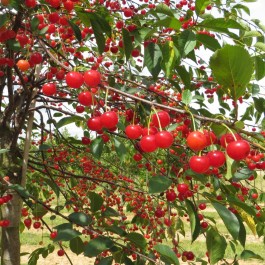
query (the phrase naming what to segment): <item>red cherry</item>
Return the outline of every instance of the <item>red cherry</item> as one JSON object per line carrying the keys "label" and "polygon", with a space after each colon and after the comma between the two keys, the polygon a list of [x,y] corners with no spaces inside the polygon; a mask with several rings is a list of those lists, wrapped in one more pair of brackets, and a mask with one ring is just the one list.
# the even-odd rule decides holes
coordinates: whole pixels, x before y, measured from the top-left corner
{"label": "red cherry", "polygon": [[252,193],[251,195],[252,199],[256,200],[259,196],[257,193]]}
{"label": "red cherry", "polygon": [[147,128],[148,127],[142,129],[142,136],[151,135],[155,135],[158,131],[159,130],[155,127],[151,127]]}
{"label": "red cherry", "polygon": [[85,136],[84,137],[83,136],[81,140],[82,144],[87,145],[91,143],[91,142],[90,138],[89,138]]}
{"label": "red cherry", "polygon": [[52,7],[57,8],[60,6],[60,0],[49,0],[49,3]]}
{"label": "red cherry", "polygon": [[101,80],[101,76],[99,72],[95,70],[89,70],[84,73],[84,82],[85,82],[87,86],[94,87],[98,86],[100,84]]}
{"label": "red cherry", "polygon": [[61,249],[57,251],[57,255],[59,256],[63,256],[65,253],[66,252],[62,249]]}
{"label": "red cherry", "polygon": [[212,151],[211,151],[207,153],[207,157],[208,157],[210,162],[210,166],[214,167],[218,167],[216,168],[223,166],[226,160],[225,154],[222,151],[216,150]]}
{"label": "red cherry", "polygon": [[242,139],[240,135],[238,134],[234,134],[234,137],[233,134],[229,133],[222,135],[220,139],[220,143],[222,147],[226,148],[229,143],[235,141],[235,139],[236,137],[236,140],[240,140]]}
{"label": "red cherry", "polygon": [[136,154],[134,154],[133,159],[138,162],[139,161],[143,160],[142,159],[142,155],[138,153]]}
{"label": "red cherry", "polygon": [[186,193],[189,189],[189,185],[184,183],[179,184],[177,185],[177,189],[179,193]]}
{"label": "red cherry", "polygon": [[189,164],[191,169],[195,172],[200,174],[204,173],[209,170],[210,165],[210,161],[208,157],[206,156],[192,156],[190,159]]}
{"label": "red cherry", "polygon": [[83,113],[85,109],[84,106],[79,105],[77,106],[76,107],[76,112],[79,113]]}
{"label": "red cherry", "polygon": [[56,84],[54,83],[46,83],[48,84],[44,84],[42,87],[42,93],[47,96],[51,96],[55,94],[56,94],[57,90],[56,88]]}
{"label": "red cherry", "polygon": [[144,152],[154,152],[157,148],[156,139],[155,141],[155,136],[153,135],[145,135],[147,136],[143,136],[140,141],[139,144],[141,148]]}
{"label": "red cherry", "polygon": [[156,132],[155,137],[156,143],[158,147],[163,148],[169,148],[173,143],[174,139],[171,133],[167,131],[161,131],[157,133]]}
{"label": "red cherry", "polygon": [[171,202],[176,200],[177,196],[177,195],[173,189],[171,189],[166,192],[166,197],[167,201],[170,201]]}
{"label": "red cherry", "polygon": [[200,210],[202,210],[206,209],[206,204],[204,203],[200,203],[198,207],[199,207]]}
{"label": "red cherry", "polygon": [[41,222],[37,221],[36,220],[33,224],[33,226],[36,230],[37,229],[41,227]]}
{"label": "red cherry", "polygon": [[93,101],[92,98],[92,94],[90,92],[86,91],[87,92],[82,92],[78,95],[78,99],[80,103],[81,104],[85,106],[91,106]]}
{"label": "red cherry", "polygon": [[74,5],[73,1],[68,0],[64,2],[63,1],[63,5],[65,9],[66,9],[69,13],[72,9],[73,11]]}
{"label": "red cherry", "polygon": [[84,78],[82,74],[81,73],[72,71],[72,72],[67,73],[65,77],[66,82],[69,87],[74,88],[79,88],[83,85],[84,81]]}
{"label": "red cherry", "polygon": [[51,239],[55,239],[58,233],[56,232],[58,231],[54,231],[50,233],[50,237]]}
{"label": "red cherry", "polygon": [[130,8],[126,8],[122,11],[124,12],[124,16],[128,18],[128,17],[132,17],[133,15],[133,10],[130,9]]}
{"label": "red cherry", "polygon": [[165,213],[166,212],[161,209],[161,208],[157,208],[155,212],[155,216],[158,218],[164,217]]}
{"label": "red cherry", "polygon": [[208,223],[204,221],[202,223],[201,221],[201,226],[204,230],[205,229],[208,227]]}
{"label": "red cherry", "polygon": [[189,134],[186,140],[187,142],[188,147],[195,151],[199,151],[203,149],[207,146],[207,141],[206,137],[202,132],[198,131],[194,131],[190,133]]}
{"label": "red cherry", "polygon": [[213,144],[216,144],[217,140],[217,138],[215,134],[211,131],[205,130],[203,130],[203,134],[206,136],[206,140],[207,144],[205,145],[209,146]]}
{"label": "red cherry", "polygon": [[97,131],[102,130],[102,125],[101,120],[99,116],[95,117],[93,117],[88,120],[87,123],[88,128],[93,131]]}
{"label": "red cherry", "polygon": [[25,6],[29,8],[34,8],[35,7],[37,3],[36,4],[36,0],[25,0]]}
{"label": "red cherry", "polygon": [[160,111],[156,113],[152,115],[152,116],[151,120],[154,125],[154,126],[159,127],[159,120],[162,128],[163,128],[169,125],[170,123],[170,118],[169,114],[165,111]]}
{"label": "red cherry", "polygon": [[236,141],[230,142],[227,146],[226,151],[229,157],[230,157],[235,160],[241,160],[246,158],[250,152],[250,146],[248,142],[244,140],[238,140]]}
{"label": "red cherry", "polygon": [[102,126],[108,129],[110,129],[116,126],[118,122],[118,116],[116,112],[112,111],[110,111],[103,113],[100,117],[100,118]]}
{"label": "red cherry", "polygon": [[41,63],[43,59],[42,55],[38,52],[35,52],[31,54],[30,58],[30,62],[34,64],[39,64]]}
{"label": "red cherry", "polygon": [[140,125],[128,125],[125,130],[125,133],[129,139],[135,139],[139,138],[142,134],[142,129]]}

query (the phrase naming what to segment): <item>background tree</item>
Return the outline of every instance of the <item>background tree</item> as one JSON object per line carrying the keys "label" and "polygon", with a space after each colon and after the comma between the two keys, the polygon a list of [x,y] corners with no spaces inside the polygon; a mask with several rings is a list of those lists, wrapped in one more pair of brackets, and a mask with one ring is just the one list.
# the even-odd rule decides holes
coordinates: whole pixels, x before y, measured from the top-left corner
{"label": "background tree", "polygon": [[[36,264],[40,255],[46,256],[54,250],[54,245],[59,244],[58,256],[65,255],[65,241],[74,253],[96,258],[96,263],[109,264],[113,262],[129,264],[154,263],[160,258],[167,264],[179,264],[179,259],[207,263],[182,248],[179,234],[185,235],[184,222],[189,221],[192,242],[202,235],[206,238],[208,260],[212,265],[225,258],[225,251],[229,243],[235,254],[234,265],[239,258],[261,258],[246,248],[239,256],[234,246],[239,242],[245,249],[246,238],[246,225],[258,236],[264,235],[264,192],[254,183],[264,175],[264,89],[255,82],[265,77],[265,53],[264,26],[257,20],[246,21],[243,17],[250,12],[244,1],[197,0],[193,1],[88,1],[58,0],[36,1],[2,0],[0,19],[0,101],[1,220],[2,233],[1,248],[1,265],[20,264],[19,228],[32,226],[36,229],[45,226],[50,232],[52,243],[31,253],[29,264]],[[205,217],[202,212],[209,204],[216,210],[231,236],[227,238],[218,230],[215,220]],[[84,135],[80,141],[71,135],[61,133],[60,128],[71,123],[83,129]],[[42,217],[49,213],[51,220],[61,218],[62,224],[51,228]],[[164,240],[170,240],[171,245],[165,244]]]}

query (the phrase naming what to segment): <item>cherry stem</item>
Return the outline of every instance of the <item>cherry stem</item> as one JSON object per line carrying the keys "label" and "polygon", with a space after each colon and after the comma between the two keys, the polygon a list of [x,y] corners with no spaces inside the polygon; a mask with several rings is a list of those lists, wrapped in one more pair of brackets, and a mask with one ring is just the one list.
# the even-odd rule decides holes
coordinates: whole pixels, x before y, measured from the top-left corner
{"label": "cherry stem", "polygon": [[192,121],[194,131],[196,131],[196,125],[194,117],[190,110],[187,109],[187,112],[190,114]]}
{"label": "cherry stem", "polygon": [[109,90],[107,87],[106,91],[105,100],[105,110],[108,111],[108,108],[107,110],[108,106],[107,106],[108,100],[108,94]]}
{"label": "cherry stem", "polygon": [[159,130],[162,131],[162,128],[159,116],[158,117],[158,113],[155,107],[153,105],[152,108],[154,110],[155,114],[157,117],[159,126]]}
{"label": "cherry stem", "polygon": [[234,140],[237,141],[237,139],[234,133],[226,124],[222,123],[220,124],[225,127],[233,136]]}

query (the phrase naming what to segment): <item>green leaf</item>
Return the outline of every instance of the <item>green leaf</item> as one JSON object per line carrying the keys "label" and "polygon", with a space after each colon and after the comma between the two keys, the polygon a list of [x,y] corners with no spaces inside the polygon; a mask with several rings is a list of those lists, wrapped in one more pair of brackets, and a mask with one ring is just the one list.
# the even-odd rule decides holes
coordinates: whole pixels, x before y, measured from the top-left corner
{"label": "green leaf", "polygon": [[265,112],[265,99],[263,98],[259,98],[253,97],[255,109],[260,113],[261,113]]}
{"label": "green leaf", "polygon": [[29,193],[25,188],[18,184],[11,184],[13,185],[9,185],[8,188],[11,189],[15,190],[20,196],[25,198],[29,198],[30,194]]}
{"label": "green leaf", "polygon": [[264,52],[265,52],[265,43],[260,42],[256,42],[254,46],[255,47],[260,50]]}
{"label": "green leaf", "polygon": [[172,75],[172,71],[174,67],[177,60],[177,56],[178,58],[179,56],[177,49],[174,46],[173,41],[167,41],[162,47],[163,60],[162,63],[163,70],[165,71],[166,77],[168,77]]}
{"label": "green leaf", "polygon": [[106,230],[112,232],[121,236],[125,236],[127,234],[126,231],[125,231],[121,228],[119,226],[113,225],[111,226],[109,226],[105,228]]}
{"label": "green leaf", "polygon": [[58,129],[69,124],[76,122],[84,121],[84,118],[82,117],[76,116],[73,116],[69,117],[65,117],[59,120],[55,125],[57,129]]}
{"label": "green leaf", "polygon": [[86,214],[82,212],[75,212],[73,213],[72,213],[68,216],[69,220],[78,225],[85,226],[89,225],[91,223],[92,219],[92,217],[91,216]]}
{"label": "green leaf", "polygon": [[234,20],[233,19],[217,18],[212,18],[210,19],[206,19],[198,25],[198,26],[210,29],[215,29],[221,31],[229,29],[239,29],[244,30],[245,28],[240,24]]}
{"label": "green leaf", "polygon": [[161,3],[162,4],[158,4],[155,9],[155,13],[159,13],[164,14],[168,16],[173,17],[174,15],[171,9],[165,4]]}
{"label": "green leaf", "polygon": [[250,250],[245,250],[247,249],[243,250],[240,256],[240,258],[245,260],[250,259],[255,259],[264,260],[261,256],[257,254]]}
{"label": "green leaf", "polygon": [[221,48],[221,46],[217,40],[217,39],[214,38],[208,35],[204,34],[197,34],[196,36],[196,40],[203,44],[205,47],[213,51],[217,51],[216,50]]}
{"label": "green leaf", "polygon": [[172,183],[172,180],[165,176],[154,176],[149,179],[149,185],[148,183],[149,189],[149,193],[159,193],[163,192],[169,188]]}
{"label": "green leaf", "polygon": [[110,207],[107,207],[106,209],[102,214],[103,217],[110,217],[114,216],[112,217],[117,217],[121,215],[117,212],[117,211]]}
{"label": "green leaf", "polygon": [[38,204],[34,204],[32,208],[32,213],[34,217],[41,218],[46,214],[47,214],[48,210],[42,205]]}
{"label": "green leaf", "polygon": [[236,216],[229,210],[224,206],[219,203],[212,203],[212,204],[216,210],[223,221],[227,229],[235,240],[237,240],[239,236],[240,228],[240,224]]}
{"label": "green leaf", "polygon": [[112,240],[109,238],[101,236],[98,237],[88,242],[85,246],[84,252],[84,256],[93,257],[95,257],[104,251],[111,248],[114,244]]}
{"label": "green leaf", "polygon": [[249,167],[245,167],[240,169],[235,173],[234,173],[233,177],[233,181],[238,181],[248,179],[252,174],[253,176],[253,171],[249,169],[247,168]]}
{"label": "green leaf", "polygon": [[74,34],[77,40],[80,42],[82,41],[82,37],[80,28],[73,22],[75,21],[69,20],[68,21],[69,25],[70,25],[74,32]]}
{"label": "green leaf", "polygon": [[21,47],[19,42],[15,39],[10,39],[6,41],[7,47],[13,51],[18,52],[16,51],[21,51]]}
{"label": "green leaf", "polygon": [[186,204],[187,212],[189,216],[191,230],[192,238],[192,242],[196,240],[200,233],[200,221],[198,217],[198,215],[193,204],[190,200],[185,200]]}
{"label": "green leaf", "polygon": [[147,244],[146,240],[143,235],[140,234],[135,232],[132,232],[128,234],[127,233],[126,237],[129,241],[133,243],[138,247],[143,250],[143,248],[144,250]]}
{"label": "green leaf", "polygon": [[190,73],[186,70],[185,66],[178,66],[175,68],[180,77],[182,81],[185,86],[185,89],[189,89],[190,88],[191,78]]}
{"label": "green leaf", "polygon": [[251,31],[246,31],[242,37],[243,38],[250,38],[262,36],[263,35],[259,32],[254,30],[249,30]]}
{"label": "green leaf", "polygon": [[125,158],[127,153],[127,150],[123,142],[120,141],[116,138],[114,138],[114,144],[115,150],[118,156],[121,161],[124,161]]}
{"label": "green leaf", "polygon": [[179,20],[174,17],[167,17],[165,18],[160,20],[156,22],[153,26],[155,27],[160,26],[160,27],[163,26],[161,27],[171,28],[175,30],[179,30],[181,28],[181,24]]}
{"label": "green leaf", "polygon": [[69,244],[71,251],[77,255],[81,255],[79,254],[83,253],[84,249],[84,244],[80,237],[74,237],[76,238],[71,239]]}
{"label": "green leaf", "polygon": [[237,4],[233,6],[233,9],[242,9],[246,14],[250,15],[250,9],[246,6],[241,4]]}
{"label": "green leaf", "polygon": [[182,101],[185,105],[189,105],[191,103],[192,99],[192,94],[190,90],[184,90],[182,94]]}
{"label": "green leaf", "polygon": [[122,34],[123,44],[126,60],[128,61],[131,55],[131,53],[133,49],[132,39],[130,35],[128,30],[124,28],[122,28]]}
{"label": "green leaf", "polygon": [[238,219],[240,226],[239,237],[238,239],[240,243],[243,247],[245,247],[246,239],[246,230],[244,225],[240,217],[238,217]]}
{"label": "green leaf", "polygon": [[78,231],[71,228],[65,228],[63,229],[58,229],[57,231],[57,235],[55,239],[53,240],[54,242],[65,241],[69,241],[81,235],[82,234]]}
{"label": "green leaf", "polygon": [[224,47],[218,50],[214,53],[210,59],[210,66],[212,70],[214,76],[217,81],[222,87],[226,94],[230,94],[235,101],[244,94],[246,90],[247,85],[251,79],[252,75],[254,69],[252,60],[249,54],[243,47],[239,46],[225,45]]}
{"label": "green leaf", "polygon": [[92,212],[96,212],[96,211],[100,210],[101,206],[102,206],[104,201],[102,197],[98,194],[93,192],[89,192],[88,196],[90,200],[90,208]]}
{"label": "green leaf", "polygon": [[42,144],[39,146],[39,150],[42,151],[46,151],[52,148],[53,147],[47,144]]}
{"label": "green leaf", "polygon": [[33,17],[30,22],[30,26],[32,31],[33,31],[37,30],[40,22],[38,18],[37,17]]}
{"label": "green leaf", "polygon": [[144,64],[147,68],[155,80],[157,78],[161,70],[162,54],[162,52],[159,46],[159,45],[156,44],[152,42],[145,47],[144,52]]}
{"label": "green leaf", "polygon": [[204,9],[212,2],[209,0],[196,0],[195,5],[195,10],[197,15],[199,15],[206,10]]}
{"label": "green leaf", "polygon": [[206,241],[207,249],[209,254],[210,264],[217,264],[218,261],[222,259],[223,259],[227,245],[227,243],[224,237],[219,234],[218,231],[215,230],[211,228],[211,229],[208,230],[206,234]]}
{"label": "green leaf", "polygon": [[100,259],[100,261],[96,264],[101,265],[112,265],[113,261],[113,257],[111,256],[104,258]]}
{"label": "green leaf", "polygon": [[265,60],[263,59],[259,56],[255,56],[254,58],[255,64],[255,76],[256,80],[260,80],[265,77]]}
{"label": "green leaf", "polygon": [[98,51],[101,55],[104,51],[105,47],[105,42],[106,40],[104,36],[101,28],[98,22],[99,21],[93,20],[91,20],[91,24],[96,40],[96,42],[98,47]]}
{"label": "green leaf", "polygon": [[4,26],[6,22],[8,19],[8,17],[6,13],[2,14],[0,14],[0,27]]}
{"label": "green leaf", "polygon": [[176,254],[174,252],[170,247],[166,245],[158,244],[159,245],[155,245],[154,248],[161,256],[162,259],[167,263],[172,264],[179,265],[179,261]]}
{"label": "green leaf", "polygon": [[181,57],[185,57],[195,48],[196,44],[196,35],[190,30],[185,30],[181,32],[177,41],[177,46],[179,50]]}
{"label": "green leaf", "polygon": [[102,138],[100,137],[92,141],[90,150],[94,157],[96,157],[98,159],[100,158],[103,151],[104,142]]}
{"label": "green leaf", "polygon": [[228,202],[232,205],[234,204],[235,205],[243,210],[248,214],[255,217],[256,213],[254,208],[249,206],[245,203],[241,201],[235,197],[231,195],[227,197]]}
{"label": "green leaf", "polygon": [[10,149],[0,149],[0,154],[2,154],[10,151],[8,150]]}

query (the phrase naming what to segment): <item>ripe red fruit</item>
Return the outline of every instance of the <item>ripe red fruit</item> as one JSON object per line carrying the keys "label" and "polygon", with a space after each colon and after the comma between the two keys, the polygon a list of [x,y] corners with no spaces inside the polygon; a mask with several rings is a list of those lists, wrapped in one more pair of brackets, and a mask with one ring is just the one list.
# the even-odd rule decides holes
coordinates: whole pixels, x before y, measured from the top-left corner
{"label": "ripe red fruit", "polygon": [[102,126],[108,129],[114,128],[117,125],[118,121],[118,116],[116,112],[112,111],[110,111],[103,113],[100,117],[100,118]]}
{"label": "ripe red fruit", "polygon": [[28,218],[24,220],[24,225],[29,229],[30,229],[32,222],[31,218]]}
{"label": "ripe red fruit", "polygon": [[195,151],[199,151],[203,149],[207,146],[207,139],[205,135],[202,132],[198,131],[194,131],[190,133],[189,134],[186,140],[187,142],[188,147]]}
{"label": "ripe red fruit", "polygon": [[148,128],[146,127],[142,129],[142,136],[151,135],[155,135],[158,131],[159,130],[155,127],[150,127]]}
{"label": "ripe red fruit", "polygon": [[81,104],[85,106],[91,106],[93,102],[92,98],[92,94],[90,92],[86,91],[87,92],[82,92],[78,95],[78,99],[80,103]]}
{"label": "ripe red fruit", "polygon": [[165,111],[160,111],[152,115],[151,122],[152,122],[154,126],[159,127],[159,120],[162,128],[163,128],[169,125],[170,123],[170,118],[169,114]]}
{"label": "ripe red fruit", "polygon": [[84,81],[86,85],[91,87],[95,87],[99,85],[101,81],[101,74],[96,70],[89,70],[84,73]]}
{"label": "ripe red fruit", "polygon": [[145,135],[147,136],[143,136],[140,141],[139,144],[142,150],[142,151],[147,152],[154,152],[157,148],[156,139],[155,141],[155,136],[153,135]]}
{"label": "ripe red fruit", "polygon": [[83,85],[84,81],[84,78],[82,74],[81,73],[72,71],[73,72],[68,72],[65,77],[66,82],[69,87],[74,88],[79,88]]}
{"label": "ripe red fruit", "polygon": [[235,139],[236,137],[236,140],[240,140],[242,139],[240,135],[238,134],[234,134],[234,137],[233,134],[229,133],[222,135],[220,139],[220,143],[222,147],[226,148],[229,143],[235,141]]}
{"label": "ripe red fruit", "polygon": [[251,195],[252,199],[256,200],[259,196],[257,193],[252,193]]}
{"label": "ripe red fruit", "polygon": [[139,161],[143,160],[142,159],[142,155],[138,153],[136,154],[134,154],[133,159],[138,162]]}
{"label": "ripe red fruit", "polygon": [[237,140],[239,141],[234,141],[229,143],[227,146],[226,151],[229,157],[230,157],[235,160],[241,160],[246,158],[250,152],[250,146],[248,142],[244,140]]}
{"label": "ripe red fruit", "polygon": [[132,17],[133,15],[133,10],[130,9],[130,8],[126,8],[122,11],[124,12],[124,16],[128,18],[128,17]]}
{"label": "ripe red fruit", "polygon": [[167,201],[170,201],[171,202],[176,200],[177,196],[177,195],[174,190],[171,189],[166,192],[166,197]]}
{"label": "ripe red fruit", "polygon": [[217,140],[217,138],[215,134],[211,131],[205,130],[203,130],[203,134],[206,136],[206,140],[207,144],[205,145],[209,146],[213,144],[216,144]]}
{"label": "ripe red fruit", "polygon": [[33,224],[33,226],[36,230],[37,229],[41,227],[41,222],[37,221],[36,220]]}
{"label": "ripe red fruit", "polygon": [[83,113],[85,109],[84,106],[79,105],[77,106],[76,107],[76,112],[79,113]]}
{"label": "ripe red fruit", "polygon": [[93,131],[97,131],[101,130],[103,126],[102,125],[101,120],[99,116],[95,117],[93,117],[88,120],[87,123],[88,128]]}
{"label": "ripe red fruit", "polygon": [[140,125],[128,125],[125,129],[125,133],[129,139],[135,139],[139,138],[142,134],[142,129]]}
{"label": "ripe red fruit", "polygon": [[48,84],[44,84],[42,87],[42,93],[47,96],[51,96],[55,94],[56,94],[57,90],[56,88],[56,84],[54,83],[46,83]]}
{"label": "ripe red fruit", "polygon": [[207,157],[208,157],[210,162],[210,166],[214,167],[218,167],[216,168],[223,166],[226,160],[225,154],[222,151],[216,150],[212,151],[211,151],[207,153]]}
{"label": "ripe red fruit", "polygon": [[41,63],[43,59],[42,55],[38,52],[35,52],[31,54],[30,58],[30,62],[34,64],[39,64]]}
{"label": "ripe red fruit", "polygon": [[209,170],[210,165],[210,161],[208,157],[206,156],[192,156],[190,159],[189,164],[190,168],[195,172],[200,174],[204,173]]}
{"label": "ripe red fruit", "polygon": [[91,143],[91,142],[90,138],[89,138],[85,136],[84,137],[83,136],[81,140],[82,144],[87,145]]}
{"label": "ripe red fruit", "polygon": [[208,227],[208,223],[204,221],[202,223],[201,221],[201,226],[204,230],[205,229]]}
{"label": "ripe red fruit", "polygon": [[54,231],[50,233],[50,237],[51,239],[55,239],[58,233],[56,232],[58,231]]}
{"label": "ripe red fruit", "polygon": [[158,147],[163,148],[168,148],[173,144],[174,140],[173,136],[170,132],[166,131],[161,131],[157,133],[156,132],[155,137],[156,143]]}
{"label": "ripe red fruit", "polygon": [[63,256],[65,253],[66,252],[62,249],[61,249],[57,251],[57,255],[59,256]]}
{"label": "ripe red fruit", "polygon": [[155,216],[158,218],[160,218],[164,216],[165,214],[165,210],[164,212],[161,208],[157,208],[155,212]]}
{"label": "ripe red fruit", "polygon": [[189,189],[189,185],[184,183],[179,184],[177,185],[177,189],[179,193],[186,193]]}
{"label": "ripe red fruit", "polygon": [[200,203],[198,206],[200,210],[202,210],[206,209],[206,204],[204,203]]}

